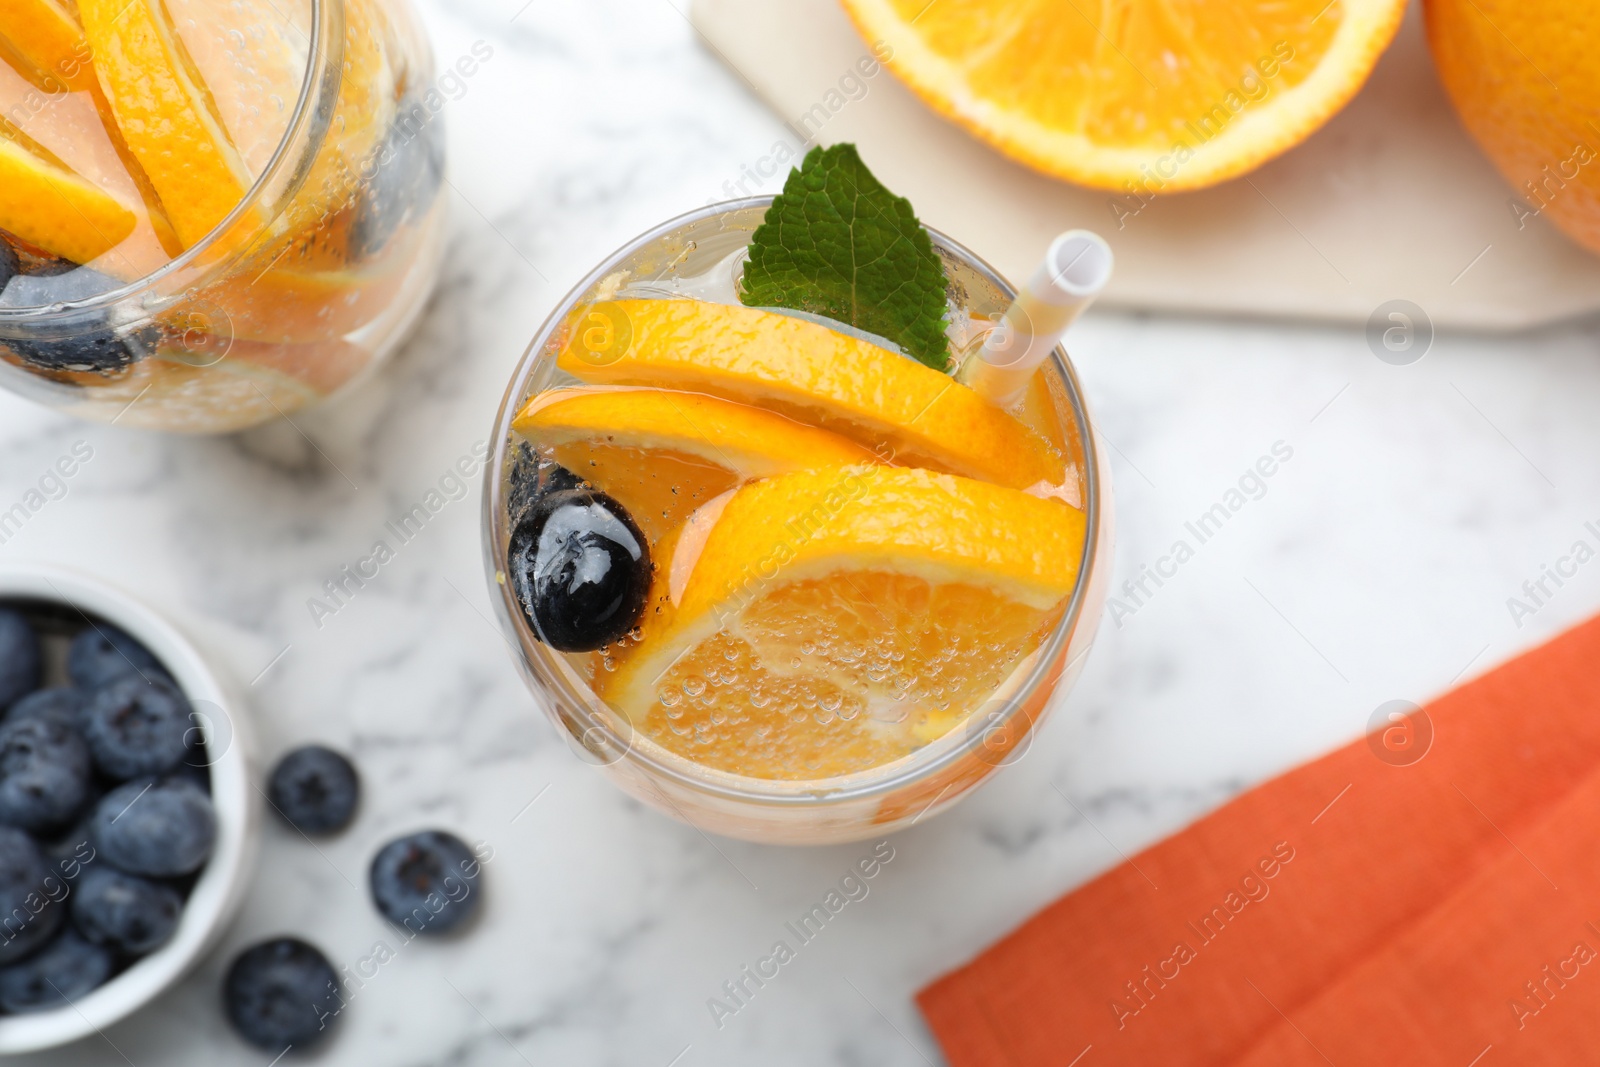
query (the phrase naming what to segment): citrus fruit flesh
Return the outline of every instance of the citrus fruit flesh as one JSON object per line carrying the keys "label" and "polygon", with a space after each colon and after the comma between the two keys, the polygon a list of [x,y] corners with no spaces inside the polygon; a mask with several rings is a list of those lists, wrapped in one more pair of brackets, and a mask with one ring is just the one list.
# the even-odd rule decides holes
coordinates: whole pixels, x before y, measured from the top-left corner
{"label": "citrus fruit flesh", "polygon": [[138,219],[130,207],[61,165],[0,127],[0,227],[54,255],[85,264],[114,248],[134,231]]}
{"label": "citrus fruit flesh", "polygon": [[1005,681],[1020,659],[1044,640],[1075,585],[1086,529],[1082,511],[1009,488],[919,469],[861,466],[794,472],[749,483],[730,496],[704,541],[677,604],[659,594],[629,646],[607,657],[611,667],[597,678],[597,690],[641,731],[669,750],[705,766],[756,778],[826,778],[865,770],[904,756],[954,727]]}
{"label": "citrus fruit flesh", "polygon": [[872,452],[839,436],[762,410],[699,394],[649,389],[558,389],[535,396],[514,421],[514,429],[541,442],[556,461],[620,501],[653,541],[686,521],[695,509],[745,481],[809,467],[845,466],[875,462]]}
{"label": "citrus fruit flesh", "polygon": [[[872,343],[804,319],[765,310],[693,300],[637,299],[590,305],[577,314],[557,363],[560,369],[590,384],[633,385],[698,392],[778,412],[857,441],[894,463],[924,467],[1024,489],[1065,479],[1063,460],[1042,437],[953,378]],[[595,350],[589,332],[575,327],[595,313],[614,324],[610,346]]]}
{"label": "citrus fruit flesh", "polygon": [[1424,5],[1429,42],[1440,76],[1462,122],[1515,191],[1510,210],[1520,229],[1543,215],[1581,245],[1600,254],[1600,64],[1594,59],[1600,48],[1600,12],[1594,5],[1544,0],[1428,0]]}
{"label": "citrus fruit flesh", "polygon": [[68,9],[56,0],[0,0],[0,54],[9,53],[11,62],[24,69],[34,83],[48,91],[58,91],[63,86],[76,90],[88,88],[93,79],[89,58],[90,51],[81,29]]}
{"label": "citrus fruit flesh", "polygon": [[1358,91],[1399,26],[1405,0],[1127,0],[1114,4],[1064,4],[1048,0],[844,0],[861,34],[930,107],[1023,164],[1080,184],[1143,195],[1204,187],[1250,170],[1306,139]]}

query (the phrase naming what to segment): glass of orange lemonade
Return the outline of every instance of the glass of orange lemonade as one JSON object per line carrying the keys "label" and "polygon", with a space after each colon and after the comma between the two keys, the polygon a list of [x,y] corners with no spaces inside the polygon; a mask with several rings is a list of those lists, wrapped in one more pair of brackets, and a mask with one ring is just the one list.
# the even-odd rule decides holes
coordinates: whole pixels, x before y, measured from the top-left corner
{"label": "glass of orange lemonade", "polygon": [[[485,493],[485,553],[493,599],[527,682],[581,756],[604,767],[626,791],[665,812],[718,833],[776,843],[822,843],[882,834],[945,807],[1026,750],[1042,717],[1079,671],[1097,623],[1110,556],[1108,488],[1073,367],[1058,347],[1010,411],[991,405],[950,373],[917,363],[881,337],[821,315],[741,304],[752,239],[774,200],[767,196],[708,207],[659,225],[606,259],[563,300],[527,349],[499,410]],[[986,263],[938,232],[924,229],[945,275],[945,329],[954,363],[973,352],[1015,293]]]}
{"label": "glass of orange lemonade", "polygon": [[0,7],[0,382],[23,395],[87,418],[174,431],[223,432],[260,423],[327,396],[377,363],[402,337],[436,279],[441,245],[442,128],[431,51],[406,0],[11,0]]}

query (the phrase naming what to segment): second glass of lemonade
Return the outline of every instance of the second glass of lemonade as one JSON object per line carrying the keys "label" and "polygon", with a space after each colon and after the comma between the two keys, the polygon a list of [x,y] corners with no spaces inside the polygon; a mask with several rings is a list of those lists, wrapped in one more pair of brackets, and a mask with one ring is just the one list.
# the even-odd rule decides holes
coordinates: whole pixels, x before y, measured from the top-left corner
{"label": "second glass of lemonade", "polygon": [[90,419],[171,431],[226,432],[273,419],[320,400],[355,380],[393,349],[420,310],[437,275],[442,243],[443,108],[430,49],[407,0],[18,0],[0,6],[0,383],[32,399]]}
{"label": "second glass of lemonade", "polygon": [[[793,844],[847,841],[885,833],[942,810],[1030,747],[1034,731],[1080,670],[1099,618],[1110,556],[1109,486],[1073,368],[1060,348],[1041,366],[1019,404],[1002,411],[959,381],[842,322],[739,302],[748,246],[773,199],[767,196],[705,208],[652,229],[603,262],[563,301],[528,348],[499,410],[485,494],[485,554],[494,602],[528,684],[575,748],[638,799],[706,830],[763,842]],[[946,331],[957,362],[977,349],[1015,293],[989,266],[939,232],[926,230],[947,276]]]}

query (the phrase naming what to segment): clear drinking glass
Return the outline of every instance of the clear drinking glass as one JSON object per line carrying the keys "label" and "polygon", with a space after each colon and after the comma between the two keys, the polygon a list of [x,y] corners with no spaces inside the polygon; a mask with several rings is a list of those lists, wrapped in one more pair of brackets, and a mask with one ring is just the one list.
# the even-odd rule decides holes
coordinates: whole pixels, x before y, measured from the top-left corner
{"label": "clear drinking glass", "polygon": [[[998,693],[970,710],[962,725],[903,758],[855,773],[816,780],[778,780],[745,776],[696,764],[635,730],[627,717],[603,702],[565,656],[539,641],[523,615],[507,576],[512,468],[520,439],[511,422],[529,398],[567,380],[556,365],[570,313],[593,300],[627,296],[728,299],[705,284],[709,269],[746,247],[772,199],[757,197],[715,205],[678,217],[636,238],[604,261],[564,298],[536,335],[514,373],[496,418],[484,497],[484,547],[487,575],[498,618],[537,702],[585,761],[600,766],[624,791],[661,811],[711,832],[773,844],[815,844],[856,840],[900,829],[951,805],[1003,766],[1024,757],[1042,720],[1064,696],[1081,669],[1101,615],[1111,561],[1111,513],[1108,475],[1071,362],[1059,347],[1041,369],[1060,415],[1059,431],[1076,466],[1088,530],[1076,585],[1063,614],[1042,645],[1025,657]],[[952,302],[976,318],[998,319],[1015,292],[991,267],[942,233],[927,231],[946,268]]]}
{"label": "clear drinking glass", "polygon": [[272,7],[308,45],[308,67],[281,141],[244,199],[209,235],[141,279],[125,283],[88,269],[33,279],[0,295],[0,383],[24,396],[85,418],[170,431],[226,433],[280,416],[330,395],[379,363],[397,344],[420,311],[437,276],[442,246],[443,128],[431,49],[407,0],[301,0]]}

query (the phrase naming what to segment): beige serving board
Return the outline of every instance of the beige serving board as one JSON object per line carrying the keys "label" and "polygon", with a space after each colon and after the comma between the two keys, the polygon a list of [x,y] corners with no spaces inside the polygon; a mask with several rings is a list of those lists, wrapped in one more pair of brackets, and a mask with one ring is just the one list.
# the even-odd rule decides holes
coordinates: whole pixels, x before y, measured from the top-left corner
{"label": "beige serving board", "polygon": [[[1415,7],[1369,83],[1352,103],[1307,142],[1248,176],[1207,190],[1156,199],[1134,213],[1135,202],[1053,180],[1012,162],[933,113],[886,70],[861,79],[857,64],[871,53],[835,0],[693,0],[692,20],[706,42],[790,124],[789,152],[812,133],[820,144],[853,141],[885,184],[910,198],[923,220],[971,247],[1014,281],[1028,276],[1055,232],[1074,227],[1092,228],[1107,237],[1117,256],[1117,273],[1103,301],[1121,307],[1365,321],[1385,301],[1404,298],[1421,306],[1438,328],[1517,329],[1600,311],[1600,259],[1569,241],[1542,217],[1518,225],[1512,191],[1462,131],[1436,79]],[[750,167],[772,171],[777,152]]]}

